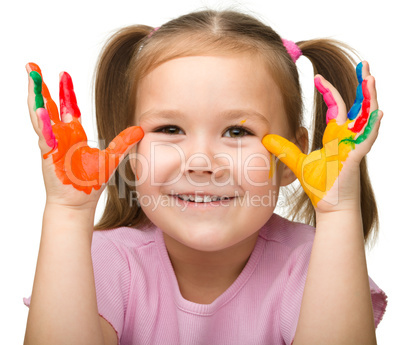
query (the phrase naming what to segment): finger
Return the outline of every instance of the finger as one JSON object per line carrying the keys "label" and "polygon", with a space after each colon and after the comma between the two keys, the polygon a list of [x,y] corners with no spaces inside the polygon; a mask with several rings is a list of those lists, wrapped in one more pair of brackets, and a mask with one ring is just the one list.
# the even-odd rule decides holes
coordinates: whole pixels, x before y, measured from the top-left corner
{"label": "finger", "polygon": [[369,116],[370,110],[371,98],[369,90],[367,86],[367,81],[366,79],[362,82],[363,100],[360,114],[359,115],[351,128],[349,128],[352,132],[357,133],[361,132],[362,128],[363,129],[367,122]]}
{"label": "finger", "polygon": [[377,94],[375,85],[375,81],[374,77],[370,75],[369,67],[368,63],[364,61],[362,64],[362,78],[364,78],[361,85],[362,89],[363,99],[360,113],[353,124],[349,129],[355,133],[360,133],[366,125],[370,114],[378,109]]}
{"label": "finger", "polygon": [[361,148],[363,152],[368,153],[373,145],[378,135],[380,125],[383,115],[382,111],[376,110],[371,113],[367,124],[362,134],[357,138],[356,142]]}
{"label": "finger", "polygon": [[123,155],[135,144],[143,138],[144,133],[141,127],[137,126],[133,126],[124,130],[112,140],[108,147],[105,150],[107,154]]}
{"label": "finger", "polygon": [[303,160],[306,156],[295,144],[282,137],[278,135],[271,134],[266,136],[262,139],[262,143],[267,150],[273,154],[282,161],[285,165],[289,167],[296,176],[300,176],[301,164]]}
{"label": "finger", "polygon": [[[41,88],[42,86],[41,94],[43,98],[43,101],[44,105],[48,112],[50,118],[53,123],[57,123],[61,121],[60,120],[57,106],[56,104],[51,97],[48,89],[47,86],[43,80],[43,77],[40,69],[39,66],[34,63],[27,63],[26,68],[29,75],[32,71],[38,73],[42,81],[42,83]],[[35,73],[36,78],[39,83],[39,79]]]}
{"label": "finger", "polygon": [[339,93],[323,76],[317,75],[314,80],[315,86],[318,91],[322,94],[324,101],[328,107],[326,115],[326,121],[327,123],[332,120],[335,119],[338,125],[342,124],[347,120],[346,107],[344,101]]}
{"label": "finger", "polygon": [[375,111],[371,113],[366,126],[365,126],[364,130],[356,139],[348,138],[343,139],[340,143],[350,144],[353,147],[358,144],[360,148],[361,146],[360,152],[362,152],[362,157],[369,152],[376,139],[378,135],[380,123],[383,116],[383,112],[379,110],[375,110]]}
{"label": "finger", "polygon": [[[50,118],[47,110],[43,108],[39,108],[35,111],[38,118],[38,127],[42,135],[39,135],[40,140],[39,141],[39,145],[42,152],[47,152],[43,156],[44,159],[46,159],[51,151],[57,147],[57,142],[53,132]],[[49,151],[50,148],[50,152]]]}
{"label": "finger", "polygon": [[81,114],[77,104],[76,96],[74,91],[73,86],[72,80],[69,74],[63,71],[60,76],[60,92],[59,96],[60,98],[60,108],[61,118],[63,122],[70,122],[72,118],[80,119]]}
{"label": "finger", "polygon": [[137,126],[133,126],[126,129],[113,139],[109,145],[105,150],[101,151],[99,156],[103,161],[102,167],[99,176],[99,184],[101,185],[107,182],[118,166],[123,159],[127,152],[139,141],[143,138],[144,133],[141,127]]}
{"label": "finger", "polygon": [[31,121],[34,129],[38,136],[41,137],[41,130],[39,129],[39,125],[38,118],[36,112],[37,109],[44,108],[44,100],[42,94],[42,78],[40,74],[35,71],[31,71],[27,64],[26,68],[28,72],[28,105]]}
{"label": "finger", "polygon": [[362,85],[363,79],[363,72],[362,74],[363,68],[363,63],[361,62],[357,65],[356,69],[356,73],[358,81],[359,84],[358,84],[356,92],[356,97],[353,105],[349,111],[347,116],[349,120],[353,120],[356,118],[360,111],[362,104],[364,98],[363,97]]}
{"label": "finger", "polygon": [[370,97],[370,108],[369,112],[370,114],[376,110],[380,109],[379,108],[377,97],[375,78],[370,74],[369,65],[366,61],[363,61],[363,78],[368,81],[367,82],[366,87],[367,85],[367,92],[369,93]]}
{"label": "finger", "polygon": [[28,71],[28,107],[31,121],[35,131],[40,136],[40,132],[38,126],[38,120],[36,115],[37,103],[37,97],[40,104],[40,99],[38,98],[36,94],[41,91],[39,91],[37,85],[35,85],[34,78],[35,78],[35,74],[31,75]]}

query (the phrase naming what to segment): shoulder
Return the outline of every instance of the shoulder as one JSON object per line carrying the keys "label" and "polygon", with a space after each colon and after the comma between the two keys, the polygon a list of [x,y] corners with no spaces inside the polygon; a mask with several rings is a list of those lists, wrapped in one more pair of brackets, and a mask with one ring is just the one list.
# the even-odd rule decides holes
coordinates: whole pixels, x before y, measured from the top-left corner
{"label": "shoulder", "polygon": [[274,243],[282,247],[291,251],[297,248],[304,247],[311,247],[314,240],[315,232],[315,228],[309,225],[291,221],[276,214],[273,214],[266,224],[263,227],[260,231],[260,237],[266,241],[272,243]]}

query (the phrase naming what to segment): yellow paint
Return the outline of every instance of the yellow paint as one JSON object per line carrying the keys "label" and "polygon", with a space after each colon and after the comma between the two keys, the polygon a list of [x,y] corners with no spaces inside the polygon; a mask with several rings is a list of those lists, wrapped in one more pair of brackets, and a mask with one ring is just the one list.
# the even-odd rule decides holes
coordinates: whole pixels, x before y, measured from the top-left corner
{"label": "yellow paint", "polygon": [[276,156],[291,169],[299,180],[303,188],[311,200],[315,207],[320,200],[322,200],[335,183],[349,154],[354,148],[354,144],[350,142],[342,142],[342,140],[348,138],[353,139],[358,135],[347,128],[352,121],[348,120],[342,125],[338,125],[335,119],[329,121],[323,137],[323,148],[312,152],[308,155],[304,154],[298,147],[281,136],[272,134],[265,136],[262,141],[265,148]]}

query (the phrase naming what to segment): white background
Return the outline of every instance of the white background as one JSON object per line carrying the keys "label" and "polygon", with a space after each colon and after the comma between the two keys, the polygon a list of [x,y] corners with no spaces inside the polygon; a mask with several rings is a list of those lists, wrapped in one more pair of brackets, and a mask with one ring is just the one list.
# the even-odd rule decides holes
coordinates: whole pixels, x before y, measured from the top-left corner
{"label": "white background", "polygon": [[[22,344],[28,309],[22,304],[22,297],[30,295],[33,280],[40,237],[42,214],[45,201],[45,193],[42,181],[40,158],[36,135],[32,129],[26,105],[27,87],[26,63],[32,61],[40,65],[54,99],[58,99],[58,73],[64,69],[72,75],[79,104],[83,115],[82,120],[90,140],[96,140],[94,115],[91,96],[91,85],[94,67],[100,50],[107,37],[116,29],[129,24],[146,24],[154,27],[182,14],[205,7],[218,8],[232,7],[254,14],[277,30],[281,36],[294,41],[322,37],[331,37],[346,42],[358,50],[363,58],[370,62],[372,74],[376,76],[380,106],[385,112],[379,138],[369,155],[369,167],[379,207],[381,226],[377,244],[368,253],[368,273],[388,295],[388,309],[377,331],[378,344],[394,344],[400,341],[402,273],[401,225],[399,221],[401,185],[399,177],[401,166],[398,140],[401,136],[401,122],[402,75],[400,67],[401,55],[402,29],[399,3],[393,0],[359,1],[280,1],[276,0],[234,1],[161,0],[147,1],[102,0],[94,1],[72,0],[63,2],[47,0],[3,2],[0,6],[1,73],[0,94],[2,112],[1,139],[1,194],[3,198],[0,249],[0,344]],[[312,68],[305,58],[300,58],[298,65],[308,98],[311,93],[313,82]]]}

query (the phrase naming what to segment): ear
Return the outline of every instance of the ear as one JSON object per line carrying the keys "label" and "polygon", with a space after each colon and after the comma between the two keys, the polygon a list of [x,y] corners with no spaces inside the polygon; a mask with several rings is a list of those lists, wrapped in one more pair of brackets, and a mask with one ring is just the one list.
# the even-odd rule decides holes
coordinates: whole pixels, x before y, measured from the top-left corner
{"label": "ear", "polygon": [[[308,139],[308,132],[306,128],[302,127],[300,127],[297,131],[295,140],[292,141],[299,147],[302,152],[306,154],[308,151],[309,142]],[[293,182],[296,178],[295,174],[284,164],[280,162],[277,163],[281,165],[282,165],[282,172],[279,183],[280,186],[286,186]]]}

